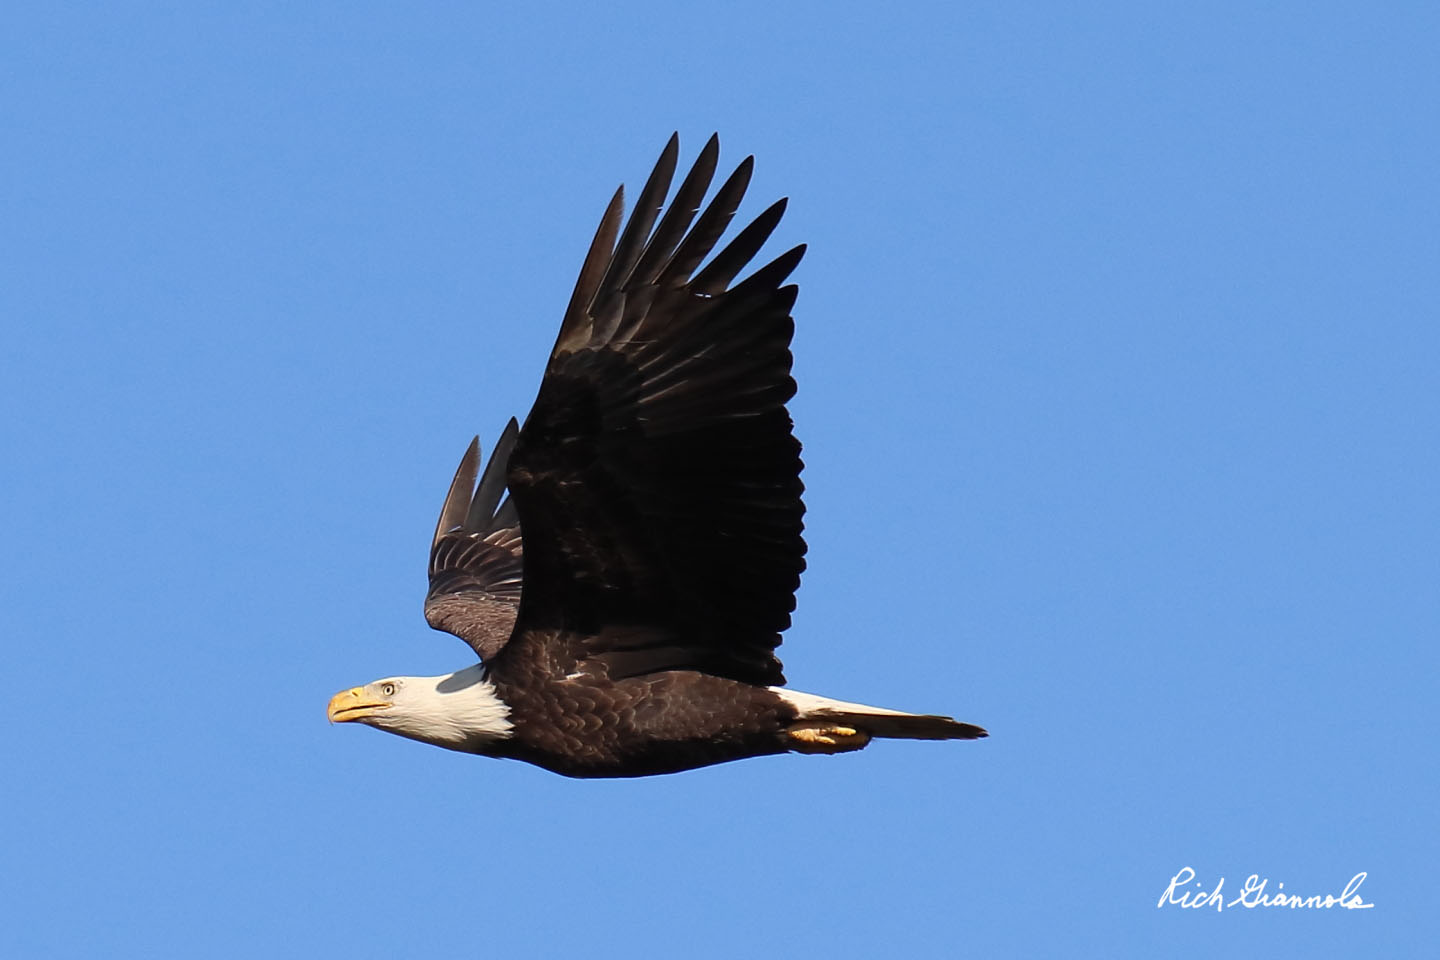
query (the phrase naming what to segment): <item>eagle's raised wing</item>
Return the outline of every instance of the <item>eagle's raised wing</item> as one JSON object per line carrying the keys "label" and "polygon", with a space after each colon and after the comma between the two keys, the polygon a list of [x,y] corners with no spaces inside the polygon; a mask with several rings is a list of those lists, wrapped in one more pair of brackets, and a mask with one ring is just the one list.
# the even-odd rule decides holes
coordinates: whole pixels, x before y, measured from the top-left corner
{"label": "eagle's raised wing", "polygon": [[642,191],[630,221],[621,234],[622,188],[607,209],[583,266],[535,402],[509,461],[508,483],[525,536],[524,591],[514,636],[493,669],[604,672],[612,679],[674,669],[697,670],[759,685],[784,683],[775,650],[789,621],[805,556],[800,451],[785,404],[794,392],[789,348],[796,286],[781,286],[803,256],[803,246],[788,251],[738,284],[730,284],[763,245],[784,212],[784,199],[771,206],[697,272],[733,217],[751,177],[752,157],[744,161],[695,220],[715,170],[719,138],[709,140],[663,217],[659,217],[676,165],[678,138],[672,137]]}
{"label": "eagle's raised wing", "polygon": [[479,439],[475,437],[464,455],[447,494],[433,538],[429,564],[429,589],[425,603],[425,617],[430,626],[460,636],[482,659],[491,660],[510,637],[521,598],[522,556],[521,532],[513,500],[500,501],[505,491],[505,470],[519,431],[515,419],[511,419],[492,453],[477,487],[476,477],[479,460]]}

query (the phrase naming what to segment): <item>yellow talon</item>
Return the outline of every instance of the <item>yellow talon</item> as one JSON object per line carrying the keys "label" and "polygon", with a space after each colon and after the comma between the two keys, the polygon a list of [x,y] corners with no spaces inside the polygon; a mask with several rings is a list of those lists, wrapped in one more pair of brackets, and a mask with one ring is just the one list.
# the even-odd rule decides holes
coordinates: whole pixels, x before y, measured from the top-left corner
{"label": "yellow talon", "polygon": [[786,732],[791,741],[790,748],[796,752],[832,754],[860,749],[867,745],[871,739],[869,735],[850,727],[811,721],[793,724]]}

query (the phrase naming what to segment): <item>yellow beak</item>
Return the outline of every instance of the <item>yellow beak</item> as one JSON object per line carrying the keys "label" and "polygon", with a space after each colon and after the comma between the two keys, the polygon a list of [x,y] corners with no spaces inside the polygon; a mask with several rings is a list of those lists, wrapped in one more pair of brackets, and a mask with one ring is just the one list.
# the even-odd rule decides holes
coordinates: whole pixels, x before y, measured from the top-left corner
{"label": "yellow beak", "polygon": [[389,703],[367,697],[365,689],[360,686],[336,694],[329,702],[327,709],[327,716],[331,723],[358,721],[390,707]]}

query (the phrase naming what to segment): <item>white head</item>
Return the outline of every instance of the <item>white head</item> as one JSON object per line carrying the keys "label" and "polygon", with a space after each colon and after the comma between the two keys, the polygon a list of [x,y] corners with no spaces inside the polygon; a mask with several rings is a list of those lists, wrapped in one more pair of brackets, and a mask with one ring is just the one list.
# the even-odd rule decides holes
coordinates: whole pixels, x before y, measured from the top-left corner
{"label": "white head", "polygon": [[483,678],[483,665],[477,664],[448,675],[433,677],[390,677],[338,693],[329,702],[327,714],[332,722],[359,722],[409,738],[452,749],[472,752],[491,742],[509,737],[513,726],[508,717],[510,708],[496,696],[494,686]]}

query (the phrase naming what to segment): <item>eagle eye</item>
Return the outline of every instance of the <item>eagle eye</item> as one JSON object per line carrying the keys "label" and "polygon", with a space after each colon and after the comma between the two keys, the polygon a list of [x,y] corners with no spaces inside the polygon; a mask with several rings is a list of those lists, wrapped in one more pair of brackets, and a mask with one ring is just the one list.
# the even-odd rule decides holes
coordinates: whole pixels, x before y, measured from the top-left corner
{"label": "eagle eye", "polygon": [[380,690],[382,694],[388,697],[393,696],[396,691],[396,685],[391,682],[387,682],[380,685]]}

